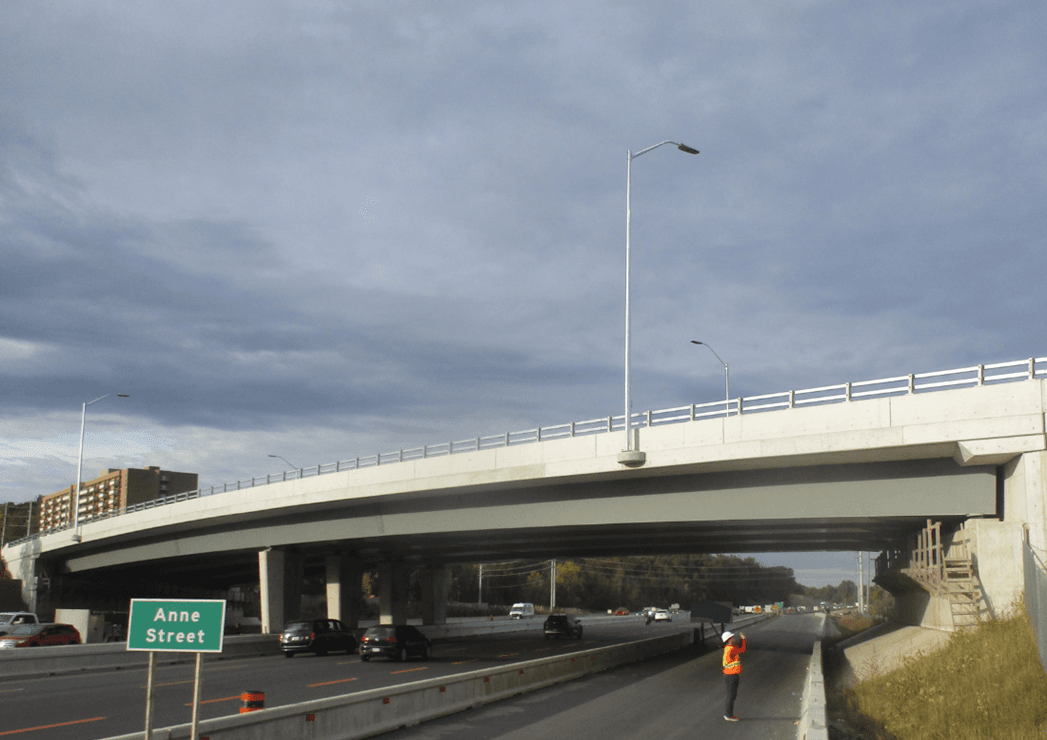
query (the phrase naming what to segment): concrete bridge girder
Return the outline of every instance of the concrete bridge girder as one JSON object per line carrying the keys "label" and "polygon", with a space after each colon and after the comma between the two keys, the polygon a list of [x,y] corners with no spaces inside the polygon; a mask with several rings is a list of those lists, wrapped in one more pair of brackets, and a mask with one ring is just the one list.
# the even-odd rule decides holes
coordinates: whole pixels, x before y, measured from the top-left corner
{"label": "concrete bridge girder", "polygon": [[622,469],[615,460],[621,445],[617,433],[574,437],[343,472],[224,494],[84,525],[82,545],[67,543],[68,533],[46,536],[31,546],[67,574],[97,570],[128,572],[151,565],[181,578],[179,562],[204,574],[210,561],[256,573],[258,551],[270,546],[300,551],[308,568],[323,568],[330,552],[353,551],[367,569],[391,557],[413,566],[517,556],[651,552],[667,540],[692,553],[830,549],[879,549],[931,518],[955,524],[973,516],[983,552],[1003,552],[1026,532],[1032,544],[1044,549],[1045,380],[1037,380],[753,414],[640,429],[637,433],[648,462],[640,469]]}

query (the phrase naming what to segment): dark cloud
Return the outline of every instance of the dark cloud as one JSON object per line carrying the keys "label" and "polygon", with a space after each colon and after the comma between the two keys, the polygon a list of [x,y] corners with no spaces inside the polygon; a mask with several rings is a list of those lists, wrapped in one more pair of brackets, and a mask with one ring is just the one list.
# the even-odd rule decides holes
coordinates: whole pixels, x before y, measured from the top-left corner
{"label": "dark cloud", "polygon": [[0,418],[10,491],[64,486],[82,401],[132,387],[134,404],[100,404],[96,423],[115,440],[99,451],[99,465],[125,445],[128,461],[167,456],[211,479],[248,474],[281,441],[283,454],[317,459],[621,413],[626,155],[671,137],[702,150],[695,158],[665,146],[633,162],[633,390],[635,409],[662,408],[719,398],[720,366],[688,340],[706,340],[731,364],[732,392],[755,394],[1042,354],[1042,334],[1028,317],[1043,314],[1043,204],[1047,197],[1047,49],[1038,39],[1047,10],[1032,3],[989,7],[977,2],[865,6],[692,3],[427,6],[407,1],[307,7],[266,2],[143,6],[6,3],[0,15]]}

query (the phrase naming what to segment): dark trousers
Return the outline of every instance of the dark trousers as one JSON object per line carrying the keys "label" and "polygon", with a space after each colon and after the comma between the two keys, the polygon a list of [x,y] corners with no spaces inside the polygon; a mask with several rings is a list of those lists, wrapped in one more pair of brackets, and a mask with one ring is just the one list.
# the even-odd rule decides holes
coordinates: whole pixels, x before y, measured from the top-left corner
{"label": "dark trousers", "polygon": [[740,674],[724,674],[727,693],[725,707],[725,716],[729,717],[734,715],[734,705],[737,694],[740,678]]}

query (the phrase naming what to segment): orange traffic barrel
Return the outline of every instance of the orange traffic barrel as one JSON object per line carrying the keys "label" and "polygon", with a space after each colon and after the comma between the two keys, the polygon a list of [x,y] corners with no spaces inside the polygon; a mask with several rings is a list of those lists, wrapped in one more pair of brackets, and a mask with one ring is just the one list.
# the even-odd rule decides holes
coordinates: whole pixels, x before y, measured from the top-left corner
{"label": "orange traffic barrel", "polygon": [[241,694],[242,706],[241,704],[240,713],[247,713],[264,709],[265,697],[264,692],[258,691],[246,691]]}

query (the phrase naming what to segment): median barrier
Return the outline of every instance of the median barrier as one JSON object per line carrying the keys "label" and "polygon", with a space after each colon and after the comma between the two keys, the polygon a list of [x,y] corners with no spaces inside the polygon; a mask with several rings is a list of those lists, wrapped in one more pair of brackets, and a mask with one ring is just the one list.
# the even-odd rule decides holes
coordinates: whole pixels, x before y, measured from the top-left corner
{"label": "median barrier", "polygon": [[[801,717],[798,725],[797,736],[798,740],[829,740],[828,729],[828,723],[822,654],[822,644],[820,640],[814,643],[803,691],[801,705]],[[821,630],[825,629],[824,622]]]}
{"label": "median barrier", "polygon": [[[242,715],[233,715],[200,722],[199,735],[215,740],[281,740],[291,737],[307,737],[313,740],[353,740],[378,734],[475,707],[685,647],[692,642],[692,634],[686,630],[649,639],[438,678],[269,709]],[[190,724],[153,730],[154,740],[179,740],[190,737]],[[112,740],[140,740],[145,733],[138,732],[107,739]]]}
{"label": "median barrier", "polygon": [[544,615],[531,618],[512,619],[456,621],[438,625],[418,625],[429,640],[437,640],[458,637],[511,632],[542,631],[545,619]]}
{"label": "median barrier", "polygon": [[[0,681],[47,675],[147,667],[148,652],[127,651],[125,642],[94,644],[0,651]],[[500,619],[496,620],[476,619],[458,620],[441,625],[419,625],[430,640],[510,632],[542,631],[545,616],[515,620]],[[240,657],[275,655],[281,652],[277,634],[263,635],[226,635],[223,640],[223,651],[219,654],[204,654],[204,662]],[[167,665],[194,661],[194,653],[158,653],[157,665]]]}
{"label": "median barrier", "polygon": [[[124,642],[27,648],[0,651],[0,681],[50,675],[133,668],[146,668],[149,652],[137,651],[128,651]],[[280,654],[280,646],[276,635],[225,636],[222,653],[204,654],[203,661],[208,662],[233,658]],[[182,652],[157,653],[157,665],[165,665],[195,661],[195,653]]]}
{"label": "median barrier", "polygon": [[[40,676],[147,667],[148,652],[128,651],[124,642],[8,650],[0,651],[0,682]],[[544,624],[544,615],[516,620],[467,619],[439,625],[420,625],[425,635],[432,640],[510,632],[541,632]],[[281,653],[277,634],[264,635],[229,635],[224,637],[222,653],[218,654],[204,654],[203,661],[208,662],[234,658],[273,655]],[[157,665],[169,665],[194,661],[194,653],[157,653]],[[615,623],[623,621],[623,617],[607,617],[596,615],[582,617],[582,625],[597,622]],[[731,624],[735,627],[759,621],[769,615],[739,619]]]}

